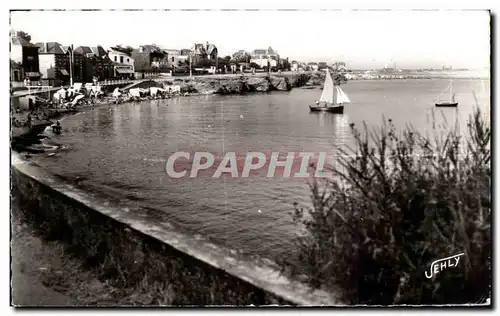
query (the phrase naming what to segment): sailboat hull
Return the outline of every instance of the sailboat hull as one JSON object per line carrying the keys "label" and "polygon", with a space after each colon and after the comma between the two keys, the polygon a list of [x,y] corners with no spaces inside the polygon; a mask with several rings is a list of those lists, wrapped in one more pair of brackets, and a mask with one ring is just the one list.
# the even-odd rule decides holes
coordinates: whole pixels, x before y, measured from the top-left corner
{"label": "sailboat hull", "polygon": [[327,106],[329,107],[321,106],[314,106],[310,105],[309,107],[311,112],[326,112],[338,114],[343,114],[344,110],[344,106]]}
{"label": "sailboat hull", "polygon": [[456,107],[458,106],[458,102],[445,102],[443,103],[435,103],[435,106],[438,107]]}

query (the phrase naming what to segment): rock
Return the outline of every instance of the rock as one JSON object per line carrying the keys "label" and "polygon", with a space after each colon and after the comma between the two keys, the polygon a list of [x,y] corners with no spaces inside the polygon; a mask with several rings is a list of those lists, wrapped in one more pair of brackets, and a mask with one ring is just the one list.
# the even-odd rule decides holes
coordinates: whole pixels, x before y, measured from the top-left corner
{"label": "rock", "polygon": [[290,88],[297,87],[299,82],[299,75],[293,74],[288,77],[288,81]]}
{"label": "rock", "polygon": [[189,93],[198,92],[194,84],[190,83],[182,83],[178,86],[180,86],[181,92],[182,93],[188,92]]}
{"label": "rock", "polygon": [[270,76],[269,79],[271,86],[276,90],[282,91],[286,91],[290,90],[290,86],[286,77],[284,77]]}
{"label": "rock", "polygon": [[315,72],[313,73],[312,73],[310,78],[306,83],[307,86],[314,86],[321,85],[324,83],[325,77],[326,74],[322,72]]}
{"label": "rock", "polygon": [[251,91],[266,92],[271,91],[272,88],[270,83],[267,78],[263,77],[249,77],[246,82],[249,87],[249,91]]}
{"label": "rock", "polygon": [[248,91],[248,86],[247,88],[246,82],[243,81],[238,78],[230,78],[226,80],[222,80],[221,79],[219,88],[218,93],[223,94],[233,94],[244,93]]}

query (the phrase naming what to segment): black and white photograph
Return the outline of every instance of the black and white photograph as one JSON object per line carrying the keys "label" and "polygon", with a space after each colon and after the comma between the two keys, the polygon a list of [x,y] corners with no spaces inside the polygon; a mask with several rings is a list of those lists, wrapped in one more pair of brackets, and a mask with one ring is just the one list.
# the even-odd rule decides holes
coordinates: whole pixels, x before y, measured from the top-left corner
{"label": "black and white photograph", "polygon": [[10,296],[10,307],[301,307],[492,307],[493,278],[492,187],[492,40],[494,13],[487,9],[418,10],[316,9],[169,9],[166,1],[160,9],[53,9],[10,10],[9,32]]}

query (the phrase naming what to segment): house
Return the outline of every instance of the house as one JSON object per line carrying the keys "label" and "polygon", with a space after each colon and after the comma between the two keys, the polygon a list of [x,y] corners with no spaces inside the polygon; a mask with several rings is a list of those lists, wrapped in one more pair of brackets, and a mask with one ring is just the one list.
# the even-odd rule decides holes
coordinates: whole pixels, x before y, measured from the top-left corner
{"label": "house", "polygon": [[317,63],[315,62],[309,62],[307,65],[308,70],[313,71],[318,71],[319,69],[319,67]]}
{"label": "house", "polygon": [[[176,68],[182,67],[187,65],[189,59],[189,55],[191,52],[191,50],[185,49],[180,50],[172,49],[167,49],[163,50],[168,54],[168,63],[169,67],[174,68],[174,73]],[[184,50],[184,55],[183,53]]]}
{"label": "house", "polygon": [[328,68],[328,66],[326,62],[318,62],[318,70],[323,70]]}
{"label": "house", "polygon": [[105,49],[101,46],[92,47],[88,46],[80,46],[74,49],[74,55],[83,56],[83,77],[82,82],[91,83],[96,76],[99,81],[110,79],[114,77],[114,65],[108,57]]}
{"label": "house", "polygon": [[[70,82],[70,75],[73,75],[73,81],[82,81],[84,76],[83,69],[83,56],[78,54],[71,54],[71,47],[66,47],[57,42],[47,42],[43,43],[36,43],[39,55],[39,67],[42,79],[55,80],[65,82]],[[70,65],[72,68],[70,71]]]}
{"label": "house", "polygon": [[135,49],[131,52],[131,56],[134,60],[135,76],[138,78],[145,78],[147,74],[151,74],[166,73],[170,74],[170,70],[171,70],[167,51],[162,49],[157,46],[153,44],[154,45],[145,45],[141,46],[137,49]]}
{"label": "house", "polygon": [[11,30],[10,43],[10,49],[11,71],[10,78],[11,76],[11,81],[23,81],[26,77],[31,81],[39,80],[40,78],[38,48],[24,39],[17,36],[15,32]]}
{"label": "house", "polygon": [[91,57],[95,55],[95,54],[91,47],[87,46],[80,46],[74,49],[74,53],[77,54],[82,55],[86,57]]}
{"label": "house", "polygon": [[192,55],[194,59],[205,59],[214,60],[216,59],[218,55],[218,51],[217,47],[213,44],[206,42],[206,44],[197,44],[195,43],[192,50]]}
{"label": "house", "polygon": [[113,64],[114,72],[113,76],[123,78],[133,78],[135,74],[134,60],[129,52],[116,47],[108,49],[108,57]]}
{"label": "house", "polygon": [[336,61],[338,62],[333,63],[333,65],[332,65],[335,70],[344,71],[346,71],[347,70],[346,65],[346,63],[341,61]]}
{"label": "house", "polygon": [[21,82],[25,79],[21,79],[23,78],[23,68],[21,63],[14,62],[11,58],[10,63],[10,81],[13,82]]}
{"label": "house", "polygon": [[254,63],[258,65],[263,68],[272,67],[277,67],[277,66],[279,62],[279,56],[276,51],[275,51],[270,47],[267,48],[269,49],[256,49],[251,53],[250,62],[250,63]]}
{"label": "house", "polygon": [[181,49],[180,52],[181,54],[179,55],[183,56],[187,56],[191,55],[192,51],[189,49]]}
{"label": "house", "polygon": [[191,59],[193,66],[198,64],[198,65],[202,64],[204,68],[212,65],[213,61],[217,62],[218,55],[218,51],[217,47],[213,44],[206,42],[206,44],[194,44],[194,45],[191,51]]}
{"label": "house", "polygon": [[140,53],[148,54],[150,59],[151,66],[154,68],[161,69],[168,68],[169,64],[168,56],[168,52],[167,51],[160,48],[154,44],[152,45],[141,45],[137,51]]}

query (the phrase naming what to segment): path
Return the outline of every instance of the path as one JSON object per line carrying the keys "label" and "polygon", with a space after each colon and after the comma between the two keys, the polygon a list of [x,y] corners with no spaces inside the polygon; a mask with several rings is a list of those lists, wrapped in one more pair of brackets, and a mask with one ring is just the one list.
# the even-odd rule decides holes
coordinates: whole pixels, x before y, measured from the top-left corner
{"label": "path", "polygon": [[41,239],[34,236],[26,225],[13,220],[12,225],[11,258],[11,304],[15,306],[70,306],[75,304],[77,300],[69,295],[60,293],[51,288],[44,285],[44,280],[43,276],[46,270],[60,267],[63,263],[60,257],[53,254],[48,254],[50,247],[43,243]]}

